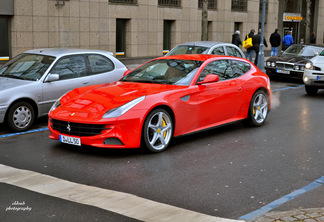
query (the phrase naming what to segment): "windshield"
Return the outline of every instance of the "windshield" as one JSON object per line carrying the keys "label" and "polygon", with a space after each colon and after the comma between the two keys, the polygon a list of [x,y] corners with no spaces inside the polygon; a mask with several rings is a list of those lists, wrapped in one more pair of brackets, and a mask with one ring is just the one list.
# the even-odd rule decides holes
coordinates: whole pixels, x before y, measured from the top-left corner
{"label": "windshield", "polygon": [[173,49],[168,55],[175,55],[192,54],[206,54],[209,48],[208,47],[196,46],[180,45]]}
{"label": "windshield", "polygon": [[324,48],[314,46],[300,45],[293,45],[286,50],[283,54],[286,55],[305,56],[303,57],[312,57],[322,52]]}
{"label": "windshield", "polygon": [[124,77],[121,81],[138,82],[150,83],[165,84],[179,85],[188,86],[191,82],[196,72],[203,62],[203,61],[188,60],[170,59],[162,60],[155,60],[145,64],[142,66],[134,70]]}
{"label": "windshield", "polygon": [[42,77],[45,72],[55,59],[55,57],[51,57],[42,55],[32,54],[22,54],[16,57],[11,61],[0,69],[0,77],[6,77],[20,79],[35,81],[37,81]]}

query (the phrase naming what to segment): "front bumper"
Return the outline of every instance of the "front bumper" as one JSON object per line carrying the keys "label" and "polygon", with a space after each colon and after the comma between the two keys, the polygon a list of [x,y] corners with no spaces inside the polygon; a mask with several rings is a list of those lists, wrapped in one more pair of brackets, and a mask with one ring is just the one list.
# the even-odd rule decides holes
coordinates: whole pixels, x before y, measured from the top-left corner
{"label": "front bumper", "polygon": [[305,84],[305,85],[309,86],[313,86],[320,89],[324,89],[324,73],[320,71],[306,69],[303,76],[303,80]]}
{"label": "front bumper", "polygon": [[[142,120],[139,118],[132,118],[126,119],[120,118],[116,118],[113,120],[108,121],[104,123],[99,123],[105,125],[104,129],[99,133],[95,135],[91,136],[87,136],[71,135],[67,133],[63,130],[58,130],[54,129],[53,124],[52,118],[50,116],[49,120],[48,125],[50,132],[49,138],[56,140],[60,140],[60,135],[78,138],[81,140],[81,145],[85,145],[103,148],[123,149],[126,148],[139,148],[141,144]],[[71,121],[68,127],[74,123]],[[66,120],[60,120],[65,121]]]}
{"label": "front bumper", "polygon": [[269,76],[275,76],[287,78],[302,79],[304,71],[295,70],[291,69],[283,69],[279,68],[271,67],[266,66],[265,68],[266,70],[266,74]]}

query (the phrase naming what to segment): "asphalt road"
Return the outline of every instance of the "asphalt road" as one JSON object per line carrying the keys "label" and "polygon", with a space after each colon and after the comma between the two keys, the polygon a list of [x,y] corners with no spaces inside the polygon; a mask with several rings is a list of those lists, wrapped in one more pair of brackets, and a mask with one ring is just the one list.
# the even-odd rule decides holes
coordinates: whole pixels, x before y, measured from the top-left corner
{"label": "asphalt road", "polygon": [[[149,200],[208,215],[225,218],[237,219],[307,185],[323,176],[324,162],[323,136],[324,126],[323,112],[324,106],[324,90],[319,92],[317,96],[307,96],[303,87],[299,83],[272,81],[273,107],[265,124],[260,128],[249,127],[240,122],[192,135],[174,139],[171,146],[164,152],[157,154],[148,154],[140,150],[112,150],[87,147],[73,147],[48,139],[48,131],[44,131],[21,135],[0,138],[0,164],[30,171],[77,183],[138,196]],[[0,216],[2,221],[138,221],[129,216],[72,201],[63,200],[54,196],[46,195],[1,182]],[[324,187],[319,187],[277,207],[276,210],[288,210],[300,208],[324,207]],[[21,212],[9,209],[18,204],[32,209]],[[46,117],[37,121],[34,129],[46,127]],[[0,136],[7,135],[7,131],[0,125]]]}

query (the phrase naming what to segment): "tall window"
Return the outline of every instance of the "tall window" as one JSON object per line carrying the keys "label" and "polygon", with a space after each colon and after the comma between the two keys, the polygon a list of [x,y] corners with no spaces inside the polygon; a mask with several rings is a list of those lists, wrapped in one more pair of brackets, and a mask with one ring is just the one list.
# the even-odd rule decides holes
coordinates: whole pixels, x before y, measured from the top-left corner
{"label": "tall window", "polygon": [[174,25],[174,21],[172,20],[164,20],[163,35],[163,51],[166,52],[170,50],[171,48],[172,32],[172,26]]}
{"label": "tall window", "polygon": [[232,11],[239,11],[246,12],[247,10],[247,0],[232,0],[232,2],[231,7]]}
{"label": "tall window", "polygon": [[117,3],[132,4],[137,4],[137,0],[109,0],[110,3]]}
{"label": "tall window", "polygon": [[[208,9],[217,9],[217,0],[208,0]],[[198,8],[201,9],[202,7],[202,2],[204,1],[200,0],[198,2]]]}
{"label": "tall window", "polygon": [[158,0],[158,5],[161,6],[177,7],[181,7],[181,0]]}
{"label": "tall window", "polygon": [[126,19],[117,19],[116,22],[116,55],[119,56],[125,56],[126,54],[126,33],[127,33],[126,29],[128,20]]}
{"label": "tall window", "polygon": [[0,61],[5,60],[9,60],[9,25],[8,27],[9,19],[6,17],[1,17],[0,15],[0,43],[1,41],[0,48]]}

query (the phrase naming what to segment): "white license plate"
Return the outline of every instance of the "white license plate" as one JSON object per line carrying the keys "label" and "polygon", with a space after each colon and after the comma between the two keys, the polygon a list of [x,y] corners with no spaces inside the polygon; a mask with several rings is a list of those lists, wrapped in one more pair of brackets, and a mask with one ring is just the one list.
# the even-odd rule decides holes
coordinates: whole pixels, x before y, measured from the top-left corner
{"label": "white license plate", "polygon": [[74,137],[72,137],[61,135],[59,136],[60,142],[68,144],[73,145],[81,146],[81,142],[80,138]]}
{"label": "white license plate", "polygon": [[324,76],[317,76],[317,80],[324,80]]}
{"label": "white license plate", "polygon": [[288,70],[283,70],[277,69],[276,71],[277,73],[286,74],[290,74],[290,71]]}

